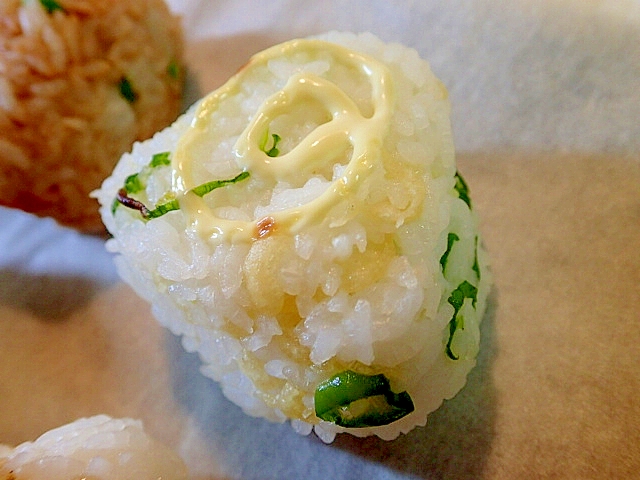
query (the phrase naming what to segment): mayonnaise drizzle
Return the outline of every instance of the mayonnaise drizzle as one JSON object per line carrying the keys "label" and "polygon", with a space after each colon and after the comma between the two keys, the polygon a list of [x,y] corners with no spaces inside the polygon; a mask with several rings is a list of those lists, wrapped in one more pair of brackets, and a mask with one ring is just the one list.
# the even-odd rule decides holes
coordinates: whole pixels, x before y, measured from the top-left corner
{"label": "mayonnaise drizzle", "polygon": [[[173,177],[173,189],[179,200],[181,209],[200,234],[213,240],[227,238],[237,241],[249,241],[255,237],[257,219],[253,221],[228,220],[217,217],[203,199],[188,191],[196,185],[191,179],[191,167],[197,160],[197,147],[206,141],[207,135],[215,126],[211,119],[224,100],[239,92],[241,85],[253,67],[264,66],[272,59],[301,52],[313,55],[324,53],[361,72],[371,83],[372,115],[365,117],[353,100],[334,83],[322,77],[308,73],[293,74],[283,88],[265,100],[235,144],[234,153],[239,169],[248,171],[253,176],[274,182],[309,175],[315,165],[328,163],[352,149],[352,154],[341,177],[331,183],[325,192],[305,205],[269,214],[278,230],[286,229],[294,234],[310,223],[318,221],[334,206],[354,192],[381,155],[382,143],[389,127],[393,103],[390,73],[386,66],[374,59],[341,46],[319,40],[294,40],[268,49],[253,57],[250,62],[223,86],[203,99],[196,112],[190,128],[180,138],[172,159]],[[272,121],[295,105],[306,101],[313,101],[325,108],[330,117],[329,121],[318,126],[292,150],[275,158],[269,157],[259,146]],[[224,188],[235,188],[231,185]]]}

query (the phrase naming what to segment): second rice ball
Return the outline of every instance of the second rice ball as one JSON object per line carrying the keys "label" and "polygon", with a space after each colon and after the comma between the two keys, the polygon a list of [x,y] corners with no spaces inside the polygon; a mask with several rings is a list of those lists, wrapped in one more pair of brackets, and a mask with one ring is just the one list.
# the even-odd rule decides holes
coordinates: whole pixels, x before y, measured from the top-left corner
{"label": "second rice ball", "polygon": [[143,140],[171,123],[180,112],[183,83],[183,38],[179,18],[171,13],[163,0],[115,1],[79,0],[8,0],[0,3],[0,192],[0,204],[56,219],[62,224],[92,232],[103,231],[96,202],[88,196],[112,169],[121,154],[129,150],[134,141]]}

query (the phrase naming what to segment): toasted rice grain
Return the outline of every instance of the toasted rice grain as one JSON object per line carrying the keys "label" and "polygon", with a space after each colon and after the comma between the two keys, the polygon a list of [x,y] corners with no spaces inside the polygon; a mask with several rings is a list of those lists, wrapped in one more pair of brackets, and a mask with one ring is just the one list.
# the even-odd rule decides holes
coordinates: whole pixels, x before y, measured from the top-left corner
{"label": "toasted rice grain", "polygon": [[[172,61],[182,65],[183,42],[179,19],[171,14],[163,0],[112,1],[84,0],[58,0],[64,10],[48,14],[38,0],[5,0],[0,5],[0,192],[0,204],[25,210],[41,216],[52,216],[62,223],[88,231],[102,230],[97,203],[88,196],[112,169],[121,154],[129,150],[134,141],[147,139],[155,132],[171,123],[179,113],[182,87],[182,72],[176,79],[169,75],[167,68]],[[129,79],[138,96],[132,104],[119,93],[119,82],[124,77]]]}

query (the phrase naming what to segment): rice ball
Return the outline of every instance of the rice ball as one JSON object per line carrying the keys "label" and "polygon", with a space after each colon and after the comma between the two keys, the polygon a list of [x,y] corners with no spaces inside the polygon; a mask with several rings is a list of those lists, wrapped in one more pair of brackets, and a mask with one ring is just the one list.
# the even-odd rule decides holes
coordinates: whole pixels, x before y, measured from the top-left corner
{"label": "rice ball", "polygon": [[61,223],[87,231],[102,231],[97,204],[88,196],[111,170],[121,155],[130,149],[134,141],[146,139],[175,120],[180,110],[183,79],[183,40],[179,18],[173,15],[162,0],[115,0],[107,2],[96,0],[5,0],[0,3],[0,188],[0,204],[55,218]]}
{"label": "rice ball", "polygon": [[186,466],[177,453],[150,437],[145,431],[140,421],[127,418],[115,419],[105,415],[99,415],[87,418],[82,418],[46,432],[33,442],[26,442],[14,448],[0,446],[0,478],[19,480],[67,480],[71,479],[120,480],[184,480],[188,479]]}
{"label": "rice ball", "polygon": [[374,36],[333,32],[317,38],[293,40],[258,53],[225,85],[205,97],[170,127],[126,154],[96,194],[105,223],[113,238],[107,242],[123,279],[152,304],[156,319],[183,338],[185,349],[198,352],[203,362],[202,373],[220,382],[224,394],[250,415],[290,422],[299,434],[314,432],[328,443],[340,432],[391,439],[427,422],[427,415],[462,388],[478,354],[481,322],[491,281],[470,189],[455,164],[447,91],[416,51],[397,44],[386,44]]}

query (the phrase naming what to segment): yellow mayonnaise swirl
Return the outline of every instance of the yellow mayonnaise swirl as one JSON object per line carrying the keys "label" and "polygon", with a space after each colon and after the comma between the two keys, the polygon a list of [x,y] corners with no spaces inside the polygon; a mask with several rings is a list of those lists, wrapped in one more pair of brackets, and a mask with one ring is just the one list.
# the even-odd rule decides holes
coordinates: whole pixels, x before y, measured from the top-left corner
{"label": "yellow mayonnaise swirl", "polygon": [[[270,48],[257,55],[222,87],[204,98],[198,107],[190,128],[180,139],[172,159],[173,175],[172,181],[182,209],[191,224],[202,235],[212,239],[230,238],[234,241],[247,241],[260,235],[261,226],[275,226],[295,234],[306,225],[318,221],[335,205],[352,195],[380,158],[383,142],[388,130],[394,105],[390,73],[386,66],[374,59],[338,45],[318,40],[307,39],[292,41]],[[212,130],[216,128],[214,116],[223,102],[241,91],[243,82],[253,69],[267,66],[271,60],[295,55],[300,53],[310,56],[327,55],[367,79],[370,84],[372,113],[366,115],[352,98],[335,83],[322,76],[302,71],[291,75],[285,85],[265,100],[237,140],[233,151],[238,169],[250,172],[252,179],[260,179],[270,184],[281,182],[297,183],[312,175],[314,169],[350,152],[349,159],[340,177],[334,180],[324,192],[304,205],[274,212],[266,218],[257,218],[251,221],[229,220],[216,216],[205,200],[188,191],[195,186],[192,171]],[[267,155],[260,145],[274,119],[306,101],[318,105],[327,112],[328,121],[318,126],[291,150],[274,158]]]}

